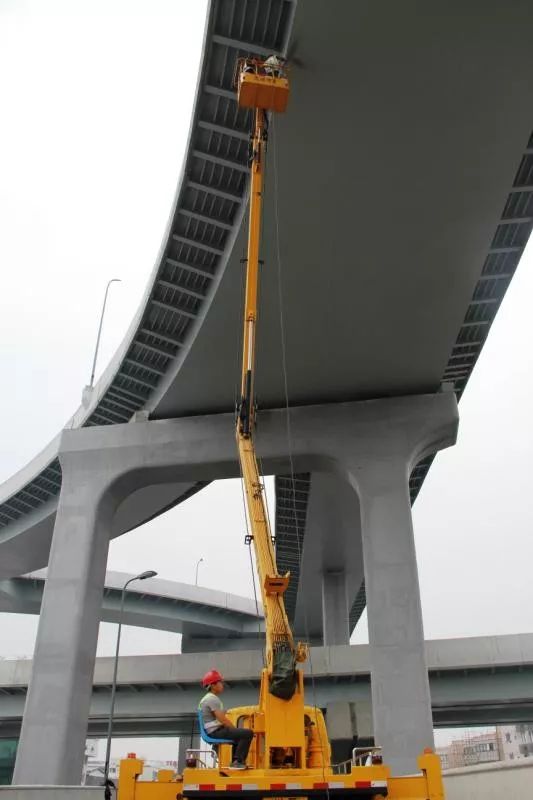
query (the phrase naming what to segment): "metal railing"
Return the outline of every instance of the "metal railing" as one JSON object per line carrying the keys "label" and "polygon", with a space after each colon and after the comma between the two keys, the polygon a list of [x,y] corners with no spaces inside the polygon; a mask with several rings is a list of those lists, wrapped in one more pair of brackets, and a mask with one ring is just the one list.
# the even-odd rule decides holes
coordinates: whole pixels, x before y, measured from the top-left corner
{"label": "metal railing", "polygon": [[201,768],[208,769],[216,767],[217,763],[217,755],[214,749],[202,749],[188,748],[186,751],[186,766],[192,768]]}
{"label": "metal railing", "polygon": [[368,766],[382,764],[382,760],[381,747],[376,746],[368,747],[353,747],[351,763],[354,766]]}

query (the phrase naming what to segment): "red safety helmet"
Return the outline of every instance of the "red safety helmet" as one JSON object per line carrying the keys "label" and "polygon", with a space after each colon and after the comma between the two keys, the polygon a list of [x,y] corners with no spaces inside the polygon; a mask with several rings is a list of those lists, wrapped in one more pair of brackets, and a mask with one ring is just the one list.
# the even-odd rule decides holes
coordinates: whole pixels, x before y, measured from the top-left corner
{"label": "red safety helmet", "polygon": [[219,681],[223,681],[223,676],[217,670],[213,669],[205,674],[202,680],[202,684],[204,688],[206,688],[211,685]]}

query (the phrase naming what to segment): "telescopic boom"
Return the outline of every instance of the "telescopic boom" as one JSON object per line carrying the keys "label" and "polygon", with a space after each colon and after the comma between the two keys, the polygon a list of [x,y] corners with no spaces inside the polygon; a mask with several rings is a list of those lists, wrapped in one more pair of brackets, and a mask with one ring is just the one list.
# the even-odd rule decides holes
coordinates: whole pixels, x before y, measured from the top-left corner
{"label": "telescopic boom", "polygon": [[244,58],[238,65],[238,93],[239,105],[254,108],[254,120],[250,159],[250,202],[243,337],[241,396],[237,424],[236,435],[247,506],[251,540],[254,546],[261,588],[266,630],[266,657],[270,693],[285,699],[291,698],[296,689],[296,662],[306,660],[306,647],[295,646],[283,599],[289,580],[289,573],[281,576],[277,570],[272,534],[269,523],[263,485],[259,475],[254,443],[255,412],[254,389],[258,303],[259,257],[263,193],[263,182],[267,141],[267,110],[283,111],[286,105],[289,89],[287,79],[277,67],[278,76],[270,74],[266,63]]}

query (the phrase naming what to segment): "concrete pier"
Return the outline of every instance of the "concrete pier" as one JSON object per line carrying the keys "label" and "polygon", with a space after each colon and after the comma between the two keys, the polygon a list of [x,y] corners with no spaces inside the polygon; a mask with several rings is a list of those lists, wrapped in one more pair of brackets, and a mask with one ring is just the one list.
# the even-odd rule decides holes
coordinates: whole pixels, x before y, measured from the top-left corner
{"label": "concrete pier", "polygon": [[[31,680],[14,777],[19,784],[72,784],[80,781],[109,536],[114,514],[122,502],[133,492],[144,486],[185,480],[206,481],[238,475],[231,414],[216,415],[63,431],[60,448],[63,481]],[[301,407],[292,410],[292,465],[300,471],[332,472],[351,484],[360,501],[365,573],[369,602],[375,737],[395,772],[412,771],[417,753],[432,743],[431,712],[427,683],[407,481],[410,470],[424,455],[455,443],[457,427],[457,408],[454,394],[437,394],[363,402]],[[257,443],[265,474],[283,474],[289,469],[284,409],[261,413]],[[326,608],[342,600],[342,587],[331,588],[326,577]]]}

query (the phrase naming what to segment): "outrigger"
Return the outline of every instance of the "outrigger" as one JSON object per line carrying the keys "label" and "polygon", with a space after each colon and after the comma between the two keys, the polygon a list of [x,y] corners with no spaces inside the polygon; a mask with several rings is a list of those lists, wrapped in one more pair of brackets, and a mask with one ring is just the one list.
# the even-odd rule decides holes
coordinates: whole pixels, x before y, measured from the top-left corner
{"label": "outrigger", "polygon": [[247,762],[248,769],[237,774],[228,769],[231,762],[231,744],[219,744],[214,766],[207,766],[205,760],[191,751],[182,775],[169,770],[160,770],[157,782],[137,781],[144,763],[135,757],[120,761],[118,800],[172,800],[178,798],[205,800],[273,797],[364,798],[401,798],[405,800],[441,800],[444,796],[439,758],[429,749],[418,758],[419,775],[394,777],[378,756],[365,766],[349,763],[341,771],[331,763],[331,750],[322,710],[304,703],[304,671],[298,666],[308,658],[307,644],[295,643],[285,608],[284,595],[291,575],[278,573],[262,482],[260,478],[254,444],[255,417],[254,380],[258,302],[259,256],[268,114],[285,112],[289,95],[289,81],[283,65],[276,59],[258,60],[244,57],[238,61],[236,75],[238,105],[253,110],[254,121],[250,155],[250,204],[243,337],[241,397],[237,415],[236,438],[245,492],[250,530],[247,543],[253,543],[260,581],[266,632],[266,665],[262,671],[258,705],[234,708],[226,712],[234,725],[248,727],[254,734]]}

